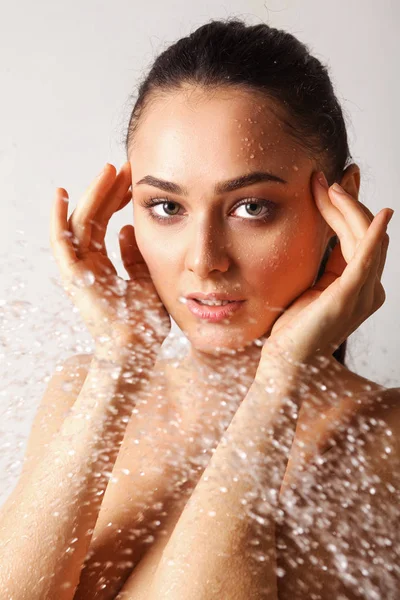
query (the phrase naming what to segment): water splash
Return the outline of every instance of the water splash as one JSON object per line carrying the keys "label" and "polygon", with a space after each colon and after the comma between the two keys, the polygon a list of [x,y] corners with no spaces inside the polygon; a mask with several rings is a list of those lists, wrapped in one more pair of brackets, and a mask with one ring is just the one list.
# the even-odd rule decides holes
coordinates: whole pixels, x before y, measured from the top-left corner
{"label": "water splash", "polygon": [[[345,431],[342,445],[333,445],[325,455],[317,456],[305,471],[301,471],[279,500],[274,491],[261,486],[260,465],[249,460],[252,439],[236,450],[237,465],[244,465],[252,477],[254,488],[240,500],[252,527],[248,551],[255,564],[265,564],[269,557],[262,547],[272,506],[277,525],[276,548],[280,597],[295,597],[299,590],[316,599],[328,584],[333,598],[346,598],[349,593],[368,600],[397,599],[400,563],[398,471],[393,477],[395,486],[372,470],[366,448],[376,443],[383,466],[396,451],[393,433],[384,421],[364,416]],[[227,353],[227,363],[222,372],[210,372],[195,381],[190,373],[177,385],[182,407],[189,407],[186,412],[172,409],[167,394],[174,373],[182,375],[190,344],[181,333],[171,333],[162,350],[161,358],[168,363],[168,368],[143,394],[132,413],[138,422],[123,448],[125,458],[117,468],[110,469],[104,454],[104,467],[96,473],[96,479],[107,478],[110,493],[94,490],[106,503],[116,489],[125,490],[124,512],[135,516],[122,527],[114,515],[104,523],[113,541],[111,559],[100,560],[95,551],[89,552],[86,573],[94,589],[103,590],[114,585],[135,566],[133,549],[139,542],[148,549],[169,533],[171,506],[184,508],[251,383],[246,380],[245,358],[241,368],[234,364],[235,352]],[[63,358],[75,354],[91,354],[93,345],[73,306],[63,297],[58,277],[50,278],[56,293],[50,303],[45,296],[27,300],[24,295],[28,270],[33,270],[24,257],[18,265],[11,282],[0,301],[0,334],[3,386],[0,392],[2,412],[0,440],[4,501],[22,468],[22,455],[26,445],[27,427],[32,421],[39,400],[53,373],[63,373]],[[319,416],[321,409],[321,396],[330,406],[353,394],[352,390],[339,388],[334,380],[318,382],[319,373],[327,366],[322,357],[320,366],[310,369],[310,377],[320,392],[309,415]],[[71,393],[79,376],[79,367],[61,386],[62,392]],[[234,478],[217,487],[217,493],[226,498],[238,479]],[[284,438],[278,446],[282,453],[290,451],[292,440]],[[270,468],[272,482],[279,477],[279,469],[271,468],[266,456],[263,465]],[[312,397],[314,386],[302,383],[301,394]],[[147,307],[138,302],[138,308],[149,321],[153,317]],[[89,272],[82,282],[83,287],[94,285],[93,275]],[[70,539],[65,552],[72,554],[78,538]],[[300,418],[296,404],[292,403],[290,414],[292,419]],[[217,513],[211,506],[206,515],[216,521]],[[70,472],[67,477],[78,490],[78,483]],[[60,519],[60,510],[54,505],[53,518]],[[18,360],[24,360],[24,374],[18,370]],[[123,296],[125,286],[123,282],[115,291]],[[54,369],[50,369],[49,355],[56,362]],[[67,590],[72,582],[64,581],[62,587]],[[305,424],[303,431],[310,431],[312,424]],[[367,383],[364,392],[374,392]],[[263,342],[255,339],[255,345],[260,348]],[[272,383],[265,391],[273,393]],[[49,414],[55,408],[48,405]],[[32,535],[27,525],[27,536]]]}

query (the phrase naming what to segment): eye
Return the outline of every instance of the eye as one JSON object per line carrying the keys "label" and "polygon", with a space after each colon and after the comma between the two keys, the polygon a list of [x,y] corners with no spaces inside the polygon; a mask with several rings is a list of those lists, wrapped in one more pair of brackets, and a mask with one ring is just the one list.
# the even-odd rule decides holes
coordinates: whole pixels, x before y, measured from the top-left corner
{"label": "eye", "polygon": [[[253,198],[248,198],[243,200],[236,206],[236,210],[241,207],[245,207],[244,214],[245,215],[255,218],[246,220],[251,220],[260,219],[264,220],[268,218],[272,215],[274,207],[275,206],[273,202],[261,199]],[[239,215],[241,219],[242,218],[247,218],[244,215]],[[252,211],[250,212],[245,212],[246,211]]]}
{"label": "eye", "polygon": [[[246,210],[243,210],[243,215],[239,215],[239,219],[251,221],[265,221],[270,219],[273,214],[276,207],[275,203],[269,200],[254,198],[245,198],[234,207],[233,212],[244,206]],[[152,197],[143,201],[143,205],[149,212],[153,219],[166,223],[175,221],[174,217],[179,217],[180,204],[167,198],[162,198]]]}
{"label": "eye", "polygon": [[[178,213],[173,211],[179,208],[179,204],[167,198],[164,199],[155,197],[153,197],[144,200],[143,203],[144,207],[148,210],[151,217],[156,220],[161,221],[167,222],[173,219],[168,217],[175,217]],[[159,212],[155,212],[157,208]]]}
{"label": "eye", "polygon": [[[175,202],[169,200],[154,202],[155,199],[151,199],[152,201],[152,212],[158,217],[164,218],[170,216],[177,216],[179,209],[179,205]],[[160,209],[160,212],[157,212],[156,209]]]}

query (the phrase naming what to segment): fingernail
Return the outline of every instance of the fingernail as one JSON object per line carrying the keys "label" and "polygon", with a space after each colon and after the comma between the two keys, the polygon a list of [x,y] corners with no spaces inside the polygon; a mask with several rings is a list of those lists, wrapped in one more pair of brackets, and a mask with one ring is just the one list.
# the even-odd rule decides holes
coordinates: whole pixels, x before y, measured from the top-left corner
{"label": "fingernail", "polygon": [[317,178],[322,187],[327,190],[329,187],[327,180],[323,172],[321,171],[320,171],[317,176]]}
{"label": "fingernail", "polygon": [[57,188],[57,193],[59,193],[61,199],[65,201],[65,202],[69,202],[69,198],[68,193],[64,188]]}
{"label": "fingernail", "polygon": [[331,187],[332,190],[338,193],[342,194],[346,194],[345,190],[337,183],[335,182]]}

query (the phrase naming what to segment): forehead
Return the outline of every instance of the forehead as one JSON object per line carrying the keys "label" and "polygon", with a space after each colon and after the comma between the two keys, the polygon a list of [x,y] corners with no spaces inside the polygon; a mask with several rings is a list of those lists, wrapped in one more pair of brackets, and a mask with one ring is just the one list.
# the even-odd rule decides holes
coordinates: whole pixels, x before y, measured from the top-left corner
{"label": "forehead", "polygon": [[214,175],[217,180],[267,166],[278,174],[304,168],[310,161],[305,152],[287,132],[282,119],[283,112],[276,102],[259,93],[231,88],[215,90],[189,88],[163,94],[153,99],[141,117],[130,156],[133,174],[154,170],[160,176],[177,177],[182,178],[182,172],[195,175],[200,179]]}

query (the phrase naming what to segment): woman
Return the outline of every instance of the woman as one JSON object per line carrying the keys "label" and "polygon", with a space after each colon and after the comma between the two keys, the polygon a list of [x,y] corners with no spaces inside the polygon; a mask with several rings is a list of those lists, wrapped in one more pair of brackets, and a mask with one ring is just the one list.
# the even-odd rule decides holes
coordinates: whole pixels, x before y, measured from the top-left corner
{"label": "woman", "polygon": [[[400,576],[395,560],[399,541],[393,529],[397,516],[393,494],[398,456],[399,388],[388,390],[349,371],[344,364],[345,340],[386,300],[381,281],[389,239],[385,229],[394,211],[385,207],[374,217],[358,199],[360,169],[351,162],[343,117],[326,70],[293,35],[263,25],[247,26],[239,20],[207,23],[160,54],[141,86],[127,131],[127,161],[119,172],[109,164],[90,186],[69,218],[67,190],[58,187],[51,217],[51,244],[67,291],[83,317],[95,342],[94,355],[72,357],[50,383],[32,429],[23,475],[1,514],[2,598],[206,599],[395,597]],[[104,239],[108,221],[133,198],[134,224],[121,229],[120,249],[129,280],[121,280],[107,255]],[[190,351],[182,360],[170,361],[156,356],[170,329],[170,314],[190,341]]]}

